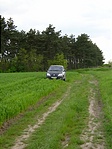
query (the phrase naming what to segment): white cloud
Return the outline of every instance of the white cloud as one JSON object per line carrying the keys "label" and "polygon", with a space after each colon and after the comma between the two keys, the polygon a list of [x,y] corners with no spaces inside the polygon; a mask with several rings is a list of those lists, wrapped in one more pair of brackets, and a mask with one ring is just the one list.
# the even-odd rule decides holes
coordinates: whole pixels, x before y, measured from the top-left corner
{"label": "white cloud", "polygon": [[92,40],[95,44],[96,43],[103,53],[105,59],[105,63],[109,63],[107,62],[112,59],[112,47],[111,40],[112,42],[111,38],[110,40],[108,39],[104,36],[100,36],[92,38]]}

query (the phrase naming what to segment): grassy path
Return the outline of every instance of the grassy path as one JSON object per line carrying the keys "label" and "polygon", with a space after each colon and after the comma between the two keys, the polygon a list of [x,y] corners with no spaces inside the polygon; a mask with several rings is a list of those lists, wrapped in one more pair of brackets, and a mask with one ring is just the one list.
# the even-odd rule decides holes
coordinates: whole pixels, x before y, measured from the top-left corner
{"label": "grassy path", "polygon": [[[22,80],[19,80],[20,77],[18,75],[18,80],[16,83],[16,77],[14,83],[10,83],[9,79],[6,78],[7,82],[8,94],[5,95],[5,100],[6,100],[9,94],[11,98],[7,100],[7,103],[15,97],[17,97],[16,93],[19,93],[21,90],[26,91],[19,95],[19,99],[21,99],[21,95],[24,95],[24,99],[27,99],[27,94],[31,89],[33,96],[29,96],[28,99],[33,104],[29,106],[12,120],[13,121],[5,124],[7,124],[6,128],[2,129],[3,131],[0,136],[0,149],[65,149],[91,149],[89,148],[98,149],[111,149],[112,123],[112,116],[111,118],[112,110],[111,101],[112,97],[111,86],[112,71],[106,71],[102,73],[102,71],[89,71],[79,70],[76,72],[68,72],[67,77],[67,81],[55,80],[50,80],[42,79],[42,77],[36,78],[36,74],[27,74],[28,78],[22,75]],[[5,87],[3,78],[3,86],[0,88],[4,95],[5,93],[4,89]],[[12,92],[14,91],[13,84],[18,84],[15,91],[13,96]],[[30,100],[36,97],[34,103]],[[0,102],[2,108],[2,103],[5,103],[6,101],[2,101]],[[44,90],[47,92],[44,94]],[[40,83],[38,86],[37,82]],[[41,92],[39,96],[39,91]],[[42,90],[39,90],[40,87]],[[18,90],[20,87],[20,91]]]}
{"label": "grassy path", "polygon": [[24,143],[23,140],[25,141],[28,140],[28,139],[36,129],[38,129],[44,122],[49,115],[50,113],[54,112],[64,99],[68,96],[70,91],[70,87],[69,87],[66,92],[67,93],[63,95],[62,99],[59,100],[52,104],[48,109],[48,111],[43,114],[41,118],[36,121],[38,122],[34,124],[36,125],[30,126],[29,124],[28,128],[26,128],[23,132],[23,134],[16,139],[16,143],[15,144],[11,149],[23,149],[28,145]]}
{"label": "grassy path", "polygon": [[93,79],[88,82],[91,84],[90,90],[89,101],[89,107],[88,112],[89,110],[89,118],[87,126],[84,129],[81,135],[81,140],[85,141],[83,142],[85,143],[81,145],[81,147],[83,149],[91,149],[89,148],[96,149],[103,149],[105,148],[105,144],[104,131],[102,127],[102,120],[103,116],[102,109],[101,97],[99,97],[99,89],[97,80],[93,77]]}
{"label": "grassy path", "polygon": [[66,89],[63,94],[59,99],[57,97],[57,100],[51,107],[44,113],[42,115],[33,126],[31,126],[23,132],[23,133],[17,140],[16,138],[16,142],[14,145],[11,149],[24,149],[22,148],[35,149],[35,148],[39,149],[43,148],[50,149],[54,148],[55,149],[60,149],[68,147],[69,148],[78,148],[82,142],[81,143],[80,136],[80,135],[82,131],[86,124],[85,123],[85,118],[88,117],[88,100],[87,98],[89,93],[88,90],[89,88],[88,77],[85,76],[80,74],[77,78],[77,79],[70,83],[68,87],[66,87]]}

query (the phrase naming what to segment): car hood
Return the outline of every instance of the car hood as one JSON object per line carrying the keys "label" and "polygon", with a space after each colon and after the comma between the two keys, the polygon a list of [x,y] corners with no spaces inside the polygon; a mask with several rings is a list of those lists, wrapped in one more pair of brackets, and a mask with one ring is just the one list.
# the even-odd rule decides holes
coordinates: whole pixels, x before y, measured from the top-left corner
{"label": "car hood", "polygon": [[47,71],[48,73],[52,74],[56,73],[54,74],[58,74],[62,73],[62,71],[58,71],[52,70],[54,71]]}

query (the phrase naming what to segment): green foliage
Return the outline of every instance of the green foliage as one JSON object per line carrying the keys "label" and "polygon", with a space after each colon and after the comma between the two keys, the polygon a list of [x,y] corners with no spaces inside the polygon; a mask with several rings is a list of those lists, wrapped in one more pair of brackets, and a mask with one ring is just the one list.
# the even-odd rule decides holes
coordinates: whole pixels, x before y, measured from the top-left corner
{"label": "green foliage", "polygon": [[102,66],[103,62],[103,58],[102,53],[99,48],[98,48],[96,44],[93,44],[88,35],[86,34],[81,34],[81,36],[78,36],[76,43],[76,47],[77,51],[76,56],[77,54],[79,55],[75,57],[79,58],[77,60],[78,64],[78,68],[82,68],[93,67]]}
{"label": "green foliage", "polygon": [[112,67],[112,61],[109,61],[108,63],[109,67]]}
{"label": "green foliage", "polygon": [[67,60],[65,59],[63,54],[56,54],[56,55],[53,60],[48,60],[48,64],[49,66],[52,65],[63,65],[65,69],[66,67],[67,69]]}
{"label": "green foliage", "polygon": [[[61,31],[55,31],[55,27],[52,26],[54,25],[49,24],[49,26],[45,30],[41,32],[37,31],[34,29],[30,29],[27,33],[24,31],[19,32],[16,28],[12,19],[12,18],[8,19],[8,21],[5,21],[5,17],[0,19],[1,25],[1,31],[2,35],[1,42],[1,54],[0,67],[0,71],[3,72],[11,72],[16,71],[20,72],[29,71],[42,71],[48,69],[50,63],[64,63],[62,64],[69,69],[71,69],[84,68],[102,66],[104,58],[103,58],[101,50],[97,47],[97,45],[92,43],[92,42],[87,34],[82,34],[75,39],[75,35],[71,35],[69,38],[68,35],[62,36],[61,35]],[[64,59],[63,57],[64,54]],[[63,58],[63,62],[62,61]]]}

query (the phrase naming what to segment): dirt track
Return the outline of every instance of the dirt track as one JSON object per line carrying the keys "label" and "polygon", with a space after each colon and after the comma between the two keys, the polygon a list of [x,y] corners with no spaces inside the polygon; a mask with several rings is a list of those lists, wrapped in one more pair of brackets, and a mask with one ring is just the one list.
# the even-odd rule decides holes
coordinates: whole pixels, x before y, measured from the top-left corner
{"label": "dirt track", "polygon": [[58,101],[51,106],[47,112],[42,115],[42,118],[38,119],[36,124],[33,126],[28,126],[28,128],[24,130],[23,134],[17,138],[17,139],[14,146],[13,145],[12,149],[23,149],[26,145],[23,141],[24,139],[24,141],[28,139],[30,136],[35,130],[36,129],[40,127],[48,116],[49,114],[56,110],[56,109],[60,104],[62,101],[61,99],[60,101]]}
{"label": "dirt track", "polygon": [[92,86],[90,90],[89,103],[90,103],[89,107],[88,111],[89,109],[89,120],[87,126],[88,127],[84,129],[81,136],[81,140],[85,141],[83,142],[85,143],[81,145],[81,147],[83,149],[104,149],[105,147],[104,135],[101,128],[101,124],[102,110],[101,111],[102,106],[99,99],[97,99],[98,97],[98,88],[97,90],[98,86],[98,82],[95,80],[89,82]]}
{"label": "dirt track", "polygon": [[28,145],[24,143],[23,140],[25,141],[26,140],[31,136],[33,132],[41,126],[49,115],[51,113],[55,111],[56,109],[61,103],[69,94],[70,90],[71,87],[68,87],[68,89],[66,93],[67,94],[64,94],[62,98],[56,102],[50,107],[49,107],[47,112],[43,114],[41,118],[39,119],[37,119],[37,123],[33,126],[28,126],[28,128],[26,128],[23,132],[23,134],[16,139],[15,144],[11,149],[23,149]]}
{"label": "dirt track", "polygon": [[[89,98],[88,96],[89,104],[89,110],[88,108],[89,114],[88,123],[86,128],[83,131],[80,137],[80,139],[84,142],[80,147],[83,149],[105,149],[105,144],[104,135],[101,126],[102,126],[101,122],[102,123],[101,119],[102,113],[102,105],[99,99],[98,98],[98,83],[97,81],[93,79],[93,80],[89,82],[91,84],[90,93]],[[30,125],[24,130],[22,135],[17,138],[14,145],[11,149],[23,149],[28,145],[23,142],[28,139],[36,129],[37,129],[44,123],[46,119],[49,115],[50,113],[54,112],[57,108],[67,96],[69,96],[70,91],[71,87],[68,87],[67,91],[66,92],[62,97],[61,99],[60,99],[48,108],[47,112],[42,115],[40,119],[37,119],[37,123],[35,125],[31,126]],[[68,141],[65,141],[62,146],[65,148],[70,145],[67,143],[66,142]],[[69,138],[68,136],[66,140]]]}

